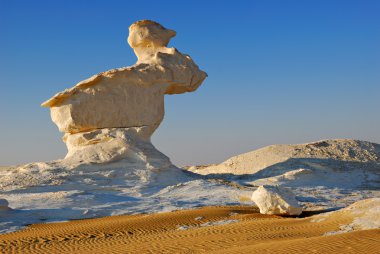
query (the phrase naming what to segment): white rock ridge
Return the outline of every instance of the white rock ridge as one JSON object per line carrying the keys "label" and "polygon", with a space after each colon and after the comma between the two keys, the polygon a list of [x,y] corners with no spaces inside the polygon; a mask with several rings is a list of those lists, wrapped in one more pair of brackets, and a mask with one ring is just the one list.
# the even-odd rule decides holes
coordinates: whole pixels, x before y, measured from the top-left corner
{"label": "white rock ridge", "polygon": [[[115,69],[100,73],[79,83],[75,86],[57,94],[42,104],[42,107],[50,107],[52,120],[58,127],[60,131],[65,133],[64,140],[68,148],[66,159],[83,162],[106,162],[135,155],[133,150],[141,150],[136,144],[141,143],[149,146],[151,136],[164,118],[164,94],[177,94],[195,91],[207,76],[205,72],[201,71],[189,56],[181,53],[174,48],[168,48],[167,45],[171,38],[175,36],[175,31],[167,29],[154,21],[143,20],[130,25],[128,42],[139,59],[134,66]],[[134,145],[130,144],[129,138],[133,139]]]}
{"label": "white rock ridge", "polygon": [[251,199],[259,208],[261,214],[284,215],[298,215],[302,213],[302,207],[299,206],[294,194],[288,188],[284,188],[279,186],[271,186],[265,185],[260,187],[253,192]]}
{"label": "white rock ridge", "polygon": [[209,178],[218,178],[224,181],[232,181],[241,185],[254,188],[264,185],[270,185],[288,187],[296,194],[298,202],[307,210],[323,210],[346,206],[363,199],[380,196],[380,144],[364,141],[348,139],[332,139],[303,144],[285,145],[273,145],[232,157],[221,164],[185,167],[188,171],[204,175]]}
{"label": "white rock ridge", "polygon": [[260,177],[264,177],[272,176],[272,172],[279,173],[286,173],[282,168],[290,168],[294,171],[294,165],[299,166],[305,164],[309,166],[312,164],[319,164],[324,161],[328,164],[332,164],[335,162],[360,163],[369,163],[380,164],[380,144],[357,140],[347,139],[332,139],[303,144],[287,145],[273,145],[232,157],[222,163],[199,168],[195,167],[187,169],[193,172],[204,175],[213,174],[226,174],[237,175],[260,174]]}
{"label": "white rock ridge", "polygon": [[348,139],[335,139],[331,140],[324,140],[305,144],[285,145],[273,145],[235,156],[220,164],[205,166],[193,166],[186,169],[190,171],[210,177],[219,177],[228,180],[237,180],[239,183],[252,186],[269,185],[278,185],[299,188],[323,186],[328,188],[361,189],[373,190],[378,189],[380,178],[380,145],[375,143],[364,141]]}

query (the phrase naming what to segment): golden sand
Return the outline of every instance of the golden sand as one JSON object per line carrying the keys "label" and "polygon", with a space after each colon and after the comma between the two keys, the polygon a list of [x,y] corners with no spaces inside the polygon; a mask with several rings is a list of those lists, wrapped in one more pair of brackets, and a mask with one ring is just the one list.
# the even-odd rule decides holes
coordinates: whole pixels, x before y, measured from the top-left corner
{"label": "golden sand", "polygon": [[[8,234],[0,235],[0,245],[1,253],[116,253],[240,253],[380,253],[380,230],[369,230],[326,236],[322,236],[327,232],[338,230],[340,225],[349,223],[353,220],[349,215],[341,214],[318,223],[312,222],[310,218],[285,218],[277,216],[261,215],[255,207],[205,207],[205,208],[147,215],[117,216],[67,222],[32,225],[24,230]],[[231,224],[219,225],[201,225],[208,222],[217,222],[224,220],[233,220]],[[186,226],[186,230],[180,230],[180,226]]]}

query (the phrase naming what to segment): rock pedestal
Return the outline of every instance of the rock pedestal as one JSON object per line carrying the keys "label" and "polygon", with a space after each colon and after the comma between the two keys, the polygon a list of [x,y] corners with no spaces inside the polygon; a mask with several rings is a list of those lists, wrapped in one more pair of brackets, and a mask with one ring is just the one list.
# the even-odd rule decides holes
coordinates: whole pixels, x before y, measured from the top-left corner
{"label": "rock pedestal", "polygon": [[52,120],[58,127],[60,131],[65,133],[64,140],[68,148],[68,153],[65,159],[86,163],[108,162],[124,158],[138,158],[143,153],[145,157],[149,157],[143,149],[153,150],[149,139],[164,118],[164,94],[176,94],[195,91],[207,76],[205,72],[201,71],[189,56],[181,53],[174,48],[168,48],[167,45],[171,38],[175,36],[175,31],[168,29],[153,21],[143,20],[130,25],[128,42],[139,59],[135,65],[103,72],[79,83],[75,86],[57,94],[41,105],[50,108]]}

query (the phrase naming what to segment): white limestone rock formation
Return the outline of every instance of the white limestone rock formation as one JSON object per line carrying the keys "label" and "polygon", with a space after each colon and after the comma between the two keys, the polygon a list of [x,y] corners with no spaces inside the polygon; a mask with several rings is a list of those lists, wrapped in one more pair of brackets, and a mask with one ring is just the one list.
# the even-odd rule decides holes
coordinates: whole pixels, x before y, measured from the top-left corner
{"label": "white limestone rock formation", "polygon": [[284,188],[279,186],[273,186],[265,185],[264,186],[260,186],[257,190],[253,192],[251,199],[259,208],[261,214],[282,215],[300,215],[302,212],[302,207],[299,206],[294,194],[288,188]]}
{"label": "white limestone rock formation", "polygon": [[[176,35],[175,31],[167,29],[153,21],[143,20],[130,25],[128,42],[139,59],[133,66],[110,70],[96,75],[79,83],[75,86],[57,94],[41,105],[50,108],[52,120],[58,127],[60,131],[65,133],[64,140],[68,148],[68,153],[65,159],[75,162],[88,163],[96,163],[107,162],[125,158],[148,156],[143,150],[147,147],[151,150],[150,137],[164,118],[164,94],[177,94],[195,91],[207,76],[205,72],[201,71],[189,56],[181,53],[174,48],[168,48],[167,45],[172,37]],[[166,164],[167,159],[163,157]]]}

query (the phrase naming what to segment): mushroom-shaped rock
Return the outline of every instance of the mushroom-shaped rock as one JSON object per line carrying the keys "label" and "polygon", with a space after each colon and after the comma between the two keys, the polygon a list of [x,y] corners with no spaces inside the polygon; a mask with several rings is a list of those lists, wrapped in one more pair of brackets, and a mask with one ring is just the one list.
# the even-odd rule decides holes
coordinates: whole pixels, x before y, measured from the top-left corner
{"label": "mushroom-shaped rock", "polygon": [[[131,152],[131,147],[125,144],[126,139],[119,137],[116,143],[115,136],[107,134],[98,139],[99,129],[120,129],[119,133],[126,131],[125,136],[130,136],[133,132],[137,137],[134,143],[145,142],[150,143],[150,137],[164,118],[164,94],[176,94],[195,91],[207,76],[205,72],[201,71],[189,56],[181,53],[174,48],[166,47],[170,40],[176,33],[153,21],[143,20],[130,25],[128,42],[133,49],[138,59],[137,63],[133,66],[110,70],[96,75],[79,83],[75,86],[57,94],[41,105],[50,108],[52,120],[58,127],[60,131],[65,133],[64,139],[69,150],[66,159],[70,158],[81,162],[84,157],[89,162],[103,162],[120,158]],[[115,141],[112,145],[105,144],[105,142]],[[96,149],[91,145],[100,143]],[[77,154],[78,148],[81,152],[79,158]],[[122,147],[115,147],[118,143]]]}
{"label": "mushroom-shaped rock", "polygon": [[299,206],[294,194],[290,190],[290,189],[278,186],[263,185],[259,187],[256,191],[254,191],[250,200],[254,201],[259,208],[261,214],[284,215],[298,215],[302,213],[302,207]]}

